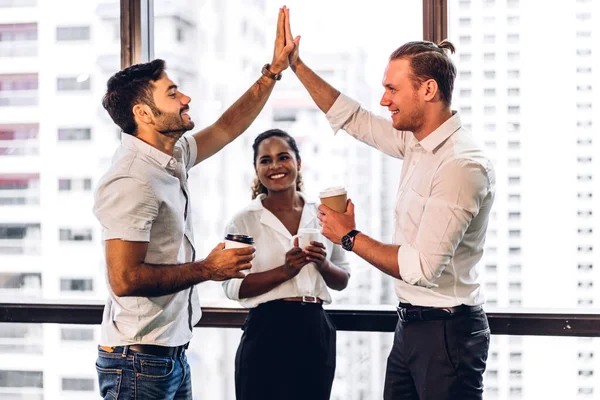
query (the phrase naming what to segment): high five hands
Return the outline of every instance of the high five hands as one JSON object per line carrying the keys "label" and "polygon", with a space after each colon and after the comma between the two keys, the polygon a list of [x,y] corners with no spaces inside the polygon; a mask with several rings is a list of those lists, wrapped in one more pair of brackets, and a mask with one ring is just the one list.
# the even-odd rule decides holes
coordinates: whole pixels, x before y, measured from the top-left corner
{"label": "high five hands", "polygon": [[273,57],[269,70],[276,75],[280,73],[291,65],[293,66],[298,59],[298,51],[297,47],[299,43],[300,37],[293,41],[289,27],[289,10],[285,6],[279,9],[279,10],[275,43]]}

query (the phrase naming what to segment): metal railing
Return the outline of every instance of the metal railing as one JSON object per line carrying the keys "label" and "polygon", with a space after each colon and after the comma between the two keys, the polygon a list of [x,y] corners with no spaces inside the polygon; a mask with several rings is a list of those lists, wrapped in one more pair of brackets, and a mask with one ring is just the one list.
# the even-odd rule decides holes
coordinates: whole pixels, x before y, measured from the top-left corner
{"label": "metal railing", "polygon": [[[495,310],[487,313],[492,334],[501,335],[519,335],[581,337],[600,337],[600,314],[583,310],[557,310],[511,309],[509,310]],[[62,302],[58,303],[41,302],[35,303],[0,303],[0,323],[43,323],[95,325],[101,322],[104,304],[95,303],[79,304]],[[359,308],[347,308],[339,306],[325,307],[339,331],[386,332],[393,332],[397,322],[397,316],[393,306],[366,306]],[[238,328],[242,326],[249,310],[238,308],[204,307],[202,317],[196,327],[226,328]]]}

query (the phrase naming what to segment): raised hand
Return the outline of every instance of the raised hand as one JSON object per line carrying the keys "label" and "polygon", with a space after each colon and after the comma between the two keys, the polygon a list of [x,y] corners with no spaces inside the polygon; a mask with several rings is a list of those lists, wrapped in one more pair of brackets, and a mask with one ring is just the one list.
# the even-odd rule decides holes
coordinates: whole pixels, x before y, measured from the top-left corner
{"label": "raised hand", "polygon": [[209,280],[217,281],[221,281],[233,278],[243,278],[246,276],[242,271],[250,269],[252,265],[251,262],[254,257],[255,247],[251,246],[240,248],[225,249],[224,243],[221,242],[211,251],[204,261],[203,265],[206,270],[206,275]]}
{"label": "raised hand", "polygon": [[290,64],[289,59],[290,54],[294,48],[295,45],[293,41],[286,42],[285,25],[285,13],[283,8],[280,8],[278,18],[276,36],[274,48],[273,59],[269,68],[272,73],[277,74],[288,68]]}
{"label": "raised hand", "polygon": [[285,16],[285,41],[286,45],[293,42],[294,46],[289,55],[289,64],[293,68],[297,63],[299,59],[299,43],[301,38],[302,37],[298,36],[294,38],[291,32],[290,23],[289,10],[285,5],[283,8]]}

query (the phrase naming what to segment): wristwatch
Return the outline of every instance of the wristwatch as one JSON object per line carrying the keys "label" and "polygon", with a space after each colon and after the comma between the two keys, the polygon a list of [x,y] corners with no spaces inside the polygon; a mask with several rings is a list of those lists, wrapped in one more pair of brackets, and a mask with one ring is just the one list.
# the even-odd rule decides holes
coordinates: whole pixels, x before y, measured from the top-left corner
{"label": "wristwatch", "polygon": [[347,251],[352,251],[354,245],[354,241],[355,237],[361,231],[355,230],[351,230],[351,231],[342,237],[341,242],[342,248]]}
{"label": "wristwatch", "polygon": [[261,71],[262,74],[267,77],[276,81],[280,80],[282,76],[282,74],[280,73],[276,74],[270,71],[270,69],[269,69],[271,65],[268,63],[264,65]]}

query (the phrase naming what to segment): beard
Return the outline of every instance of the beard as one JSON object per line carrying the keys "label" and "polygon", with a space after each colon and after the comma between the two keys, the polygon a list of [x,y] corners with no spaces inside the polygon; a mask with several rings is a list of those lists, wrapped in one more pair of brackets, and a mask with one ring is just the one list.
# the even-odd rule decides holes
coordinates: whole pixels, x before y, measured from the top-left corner
{"label": "beard", "polygon": [[424,112],[423,108],[419,103],[417,94],[415,93],[413,100],[414,107],[406,117],[405,119],[399,119],[394,125],[395,130],[404,131],[414,132],[418,130],[423,124],[424,116]]}
{"label": "beard", "polygon": [[156,129],[159,133],[172,138],[179,139],[186,132],[194,128],[195,124],[191,119],[189,121],[185,121],[182,113],[190,109],[186,108],[178,113],[165,113],[163,112],[155,113],[155,117],[157,117],[156,124]]}

